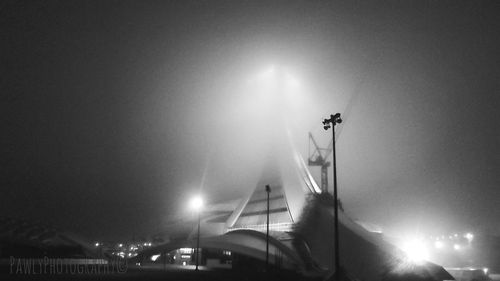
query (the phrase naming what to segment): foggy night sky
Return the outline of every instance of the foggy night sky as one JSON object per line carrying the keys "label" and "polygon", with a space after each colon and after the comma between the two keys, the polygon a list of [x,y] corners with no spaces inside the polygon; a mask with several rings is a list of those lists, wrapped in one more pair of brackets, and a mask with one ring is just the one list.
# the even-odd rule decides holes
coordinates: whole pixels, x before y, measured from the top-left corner
{"label": "foggy night sky", "polygon": [[347,212],[353,218],[374,223],[394,231],[421,231],[434,234],[456,231],[481,231],[500,234],[499,148],[500,24],[498,19],[500,4],[496,1],[291,1],[287,2],[227,1],[8,1],[0,3],[1,181],[0,215],[41,221],[97,239],[120,239],[139,234],[150,234],[169,216],[187,207],[182,203],[200,188],[209,202],[236,198],[254,187],[253,180],[261,174],[262,159],[268,150],[265,139],[269,130],[281,130],[283,125],[263,118],[265,110],[247,81],[272,64],[291,70],[301,84],[302,101],[287,111],[297,148],[307,157],[307,134],[310,130],[322,146],[327,146],[330,134],[322,129],[321,120],[333,113],[344,113],[353,94],[352,110],[345,117],[337,147],[340,196]]}

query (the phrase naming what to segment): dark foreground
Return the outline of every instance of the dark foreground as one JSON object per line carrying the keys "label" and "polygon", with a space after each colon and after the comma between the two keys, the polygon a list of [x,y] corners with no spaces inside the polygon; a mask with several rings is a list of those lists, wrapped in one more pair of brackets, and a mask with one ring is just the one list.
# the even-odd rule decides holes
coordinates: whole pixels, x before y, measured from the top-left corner
{"label": "dark foreground", "polygon": [[273,280],[308,281],[314,281],[319,279],[305,277],[297,273],[285,271],[265,273],[265,272],[226,270],[208,271],[179,270],[177,271],[158,271],[131,269],[126,272],[122,273],[94,274],[14,274],[4,270],[0,274],[0,280],[61,280],[109,280],[124,281],[147,280],[162,280],[189,281],[193,280],[222,281],[250,281],[254,280],[261,281]]}

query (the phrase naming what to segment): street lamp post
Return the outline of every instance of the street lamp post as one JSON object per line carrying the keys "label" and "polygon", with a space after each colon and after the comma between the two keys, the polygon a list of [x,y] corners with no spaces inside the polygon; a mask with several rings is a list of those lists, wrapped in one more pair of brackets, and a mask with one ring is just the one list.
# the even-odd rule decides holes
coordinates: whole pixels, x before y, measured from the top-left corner
{"label": "street lamp post", "polygon": [[195,270],[198,271],[199,262],[199,258],[200,240],[200,213],[198,210],[198,218],[197,235],[197,245],[195,253],[196,257],[196,265]]}
{"label": "street lamp post", "polygon": [[266,271],[269,272],[269,223],[270,199],[270,195],[271,189],[269,185],[266,185],[265,188],[267,195],[267,213],[266,232]]}
{"label": "street lamp post", "polygon": [[334,252],[335,258],[335,280],[338,281],[340,280],[340,259],[339,242],[338,219],[338,202],[337,187],[336,164],[336,159],[335,136],[335,125],[340,123],[343,121],[340,117],[340,113],[336,113],[335,115],[330,115],[330,119],[324,119],[323,124],[325,130],[332,129],[332,141],[333,147],[332,151],[333,161],[333,176],[334,184],[333,188],[334,204],[334,244],[335,248]]}
{"label": "street lamp post", "polygon": [[198,224],[197,225],[197,243],[195,251],[195,259],[196,265],[195,270],[198,271],[199,263],[199,258],[200,238],[200,215],[201,209],[203,205],[203,201],[201,197],[197,196],[192,199],[190,204],[192,209],[194,209],[197,213]]}

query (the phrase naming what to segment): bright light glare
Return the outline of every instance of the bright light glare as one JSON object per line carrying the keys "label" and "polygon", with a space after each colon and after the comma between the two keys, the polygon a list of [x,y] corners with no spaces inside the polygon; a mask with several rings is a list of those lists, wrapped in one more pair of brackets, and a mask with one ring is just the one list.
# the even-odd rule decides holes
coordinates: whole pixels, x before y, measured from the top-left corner
{"label": "bright light glare", "polygon": [[294,72],[286,66],[274,65],[270,65],[250,76],[247,80],[247,86],[243,92],[247,92],[243,95],[244,103],[243,108],[253,113],[257,112],[261,115],[267,115],[266,121],[272,116],[275,117],[281,114],[288,114],[294,112],[299,112],[307,107],[308,101],[306,93],[307,83],[301,80],[299,74]]}
{"label": "bright light glare", "polygon": [[461,249],[461,246],[458,244],[454,244],[453,248],[458,251],[459,250]]}
{"label": "bright light glare", "polygon": [[441,249],[444,247],[444,243],[441,241],[435,241],[434,246],[436,247],[434,248]]}
{"label": "bright light glare", "polygon": [[95,243],[95,247],[99,247],[100,244],[97,242]]}
{"label": "bright light glare", "polygon": [[156,261],[160,256],[160,254],[156,254],[158,255],[152,255],[151,257],[151,261]]}
{"label": "bright light glare", "polygon": [[429,258],[429,256],[426,245],[424,244],[422,240],[417,239],[413,239],[403,244],[402,249],[406,254],[408,259],[412,262],[417,264],[421,264],[422,263]]}
{"label": "bright light glare", "polygon": [[200,211],[203,206],[203,200],[200,196],[196,196],[192,198],[189,205],[191,209],[196,211]]}
{"label": "bright light glare", "polygon": [[488,273],[488,268],[483,268],[483,271],[486,276]]}

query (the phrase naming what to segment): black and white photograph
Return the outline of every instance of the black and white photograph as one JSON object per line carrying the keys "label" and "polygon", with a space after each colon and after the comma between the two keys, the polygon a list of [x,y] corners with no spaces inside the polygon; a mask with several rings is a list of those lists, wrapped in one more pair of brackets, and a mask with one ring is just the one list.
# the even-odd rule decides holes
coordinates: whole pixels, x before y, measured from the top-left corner
{"label": "black and white photograph", "polygon": [[0,0],[0,280],[82,280],[263,281],[267,280],[318,281],[500,281],[500,0],[288,0]]}

